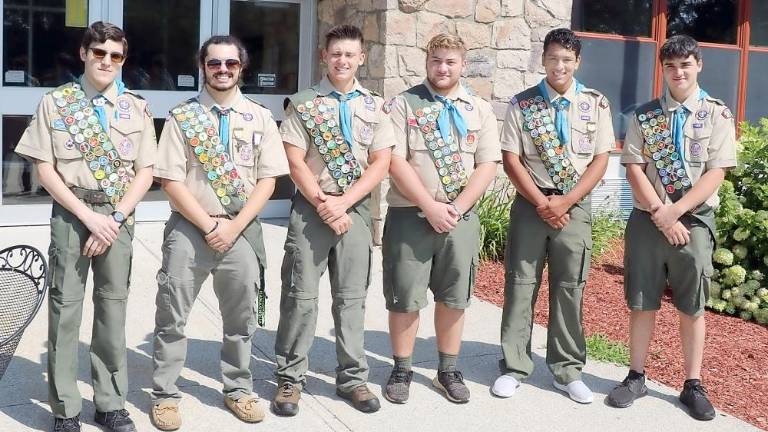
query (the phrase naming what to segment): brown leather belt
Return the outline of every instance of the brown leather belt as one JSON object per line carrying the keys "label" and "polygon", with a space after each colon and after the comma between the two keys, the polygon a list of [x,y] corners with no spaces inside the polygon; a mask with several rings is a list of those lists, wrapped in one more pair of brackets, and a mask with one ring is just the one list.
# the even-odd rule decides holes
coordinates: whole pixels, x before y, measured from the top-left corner
{"label": "brown leather belt", "polygon": [[107,204],[110,202],[108,197],[104,191],[98,190],[91,190],[78,187],[71,187],[70,189],[75,196],[82,201],[86,203],[94,205],[103,204]]}

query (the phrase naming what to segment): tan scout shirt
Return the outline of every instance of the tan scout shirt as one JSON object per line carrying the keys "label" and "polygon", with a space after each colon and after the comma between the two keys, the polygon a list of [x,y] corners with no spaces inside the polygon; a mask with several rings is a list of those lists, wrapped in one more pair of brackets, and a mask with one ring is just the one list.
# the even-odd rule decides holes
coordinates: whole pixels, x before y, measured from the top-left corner
{"label": "tan scout shirt", "polygon": [[[472,95],[460,84],[448,97],[461,112],[467,127],[467,135],[459,140],[462,161],[469,178],[474,171],[476,165],[485,162],[499,162],[501,158],[498,129],[496,117],[490,104],[481,98]],[[450,202],[444,190],[437,170],[423,134],[419,128],[414,113],[402,94],[395,97],[391,102],[391,121],[394,126],[395,146],[392,155],[405,158],[414,169],[429,194],[437,201],[446,203]],[[391,187],[387,195],[388,205],[395,207],[404,207],[415,206],[397,188],[395,182],[391,182]],[[428,81],[424,80],[424,84],[433,97],[437,94]],[[452,133],[452,137],[461,137],[454,125]]]}
{"label": "tan scout shirt", "polygon": [[[250,195],[258,179],[281,176],[288,173],[288,164],[276,124],[269,110],[243,96],[239,90],[229,105],[220,108],[230,109],[229,120],[230,130],[229,153],[239,176],[243,180],[246,194]],[[207,177],[207,173],[195,154],[192,146],[188,144],[177,120],[169,115],[159,141],[157,162],[154,169],[154,177],[184,182],[201,207],[211,215],[217,215],[226,213]],[[210,110],[217,104],[204,88],[197,100],[205,109],[218,133],[219,129],[219,121],[217,113]]]}
{"label": "tan scout shirt", "polygon": [[[62,119],[51,91],[43,97],[31,122],[23,134],[15,150],[20,155],[31,160],[37,160],[51,163],[68,187],[78,187],[93,190],[101,190],[98,183],[69,131],[54,129],[54,121]],[[122,165],[130,179],[134,178],[136,170],[154,165],[157,145],[153,121],[145,100],[128,91],[118,96],[117,86],[114,82],[102,93],[107,101],[104,106],[110,127],[109,138],[125,164]],[[87,80],[82,78],[82,88],[87,98],[91,99],[99,94]]]}
{"label": "tan scout shirt", "polygon": [[[661,106],[668,118],[672,118],[676,110],[683,105],[690,111],[684,126],[684,163],[686,171],[693,185],[708,170],[716,168],[728,168],[737,166],[736,151],[735,124],[732,113],[722,101],[708,96],[700,101],[698,88],[682,105],[674,100],[668,90],[661,99]],[[672,203],[665,189],[651,155],[644,151],[645,143],[637,117],[633,115],[633,119],[628,128],[621,157],[621,164],[646,164],[644,171],[660,199],[666,204]],[[704,202],[715,209],[719,204],[719,197],[717,191]],[[633,204],[637,209],[646,210],[636,199]]]}
{"label": "tan scout shirt", "polygon": [[[356,78],[352,91],[356,90],[363,94],[348,102],[352,115],[352,121],[351,125],[353,138],[352,153],[364,171],[369,166],[368,159],[369,154],[376,151],[392,147],[394,144],[391,124],[388,115],[382,111],[384,102],[381,97],[372,93],[360,85]],[[283,142],[293,145],[306,151],[305,161],[313,174],[321,189],[327,193],[340,193],[341,189],[333,178],[315,144],[310,138],[302,120],[294,109],[293,105],[289,103],[285,110],[286,116],[280,127]],[[335,107],[335,112],[339,114],[339,101],[330,94],[336,90],[326,76],[315,88],[323,104]]]}
{"label": "tan scout shirt", "polygon": [[[584,88],[576,95],[576,80],[563,96],[571,102],[567,112],[567,117],[570,128],[570,141],[567,145],[568,158],[579,176],[583,175],[594,156],[611,151],[616,146],[609,102],[606,97],[594,89]],[[550,189],[557,188],[545,167],[538,150],[529,133],[522,129],[525,119],[516,99],[512,98],[502,127],[501,140],[502,150],[518,155],[538,187]],[[545,80],[545,84],[550,98],[550,114],[554,123],[556,113],[552,105],[560,96]]]}

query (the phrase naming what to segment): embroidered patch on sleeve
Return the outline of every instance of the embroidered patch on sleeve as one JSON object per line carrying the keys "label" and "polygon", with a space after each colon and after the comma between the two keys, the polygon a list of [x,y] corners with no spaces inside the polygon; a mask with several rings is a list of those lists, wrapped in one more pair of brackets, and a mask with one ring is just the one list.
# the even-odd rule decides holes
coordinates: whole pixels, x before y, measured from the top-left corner
{"label": "embroidered patch on sleeve", "polygon": [[733,117],[733,115],[729,108],[725,108],[722,113],[722,116],[726,119],[732,119]]}
{"label": "embroidered patch on sleeve", "polygon": [[600,101],[599,104],[600,108],[605,109],[607,109],[609,106],[608,99],[603,96]]}
{"label": "embroidered patch on sleeve", "polygon": [[394,103],[394,98],[391,99],[382,105],[382,109],[384,113],[388,114],[391,112],[393,101]]}

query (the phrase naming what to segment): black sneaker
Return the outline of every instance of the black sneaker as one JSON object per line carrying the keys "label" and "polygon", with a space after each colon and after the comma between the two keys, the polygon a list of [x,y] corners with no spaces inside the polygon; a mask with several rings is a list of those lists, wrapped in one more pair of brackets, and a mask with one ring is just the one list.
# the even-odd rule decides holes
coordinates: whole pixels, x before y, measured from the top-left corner
{"label": "black sneaker", "polygon": [[53,432],[81,432],[81,427],[79,419],[79,415],[69,418],[55,418],[54,423]]}
{"label": "black sneaker", "polygon": [[678,398],[688,409],[690,416],[698,420],[706,421],[714,419],[716,414],[715,409],[707,397],[707,391],[701,384],[700,380],[696,379],[691,379],[685,381],[683,390]]}
{"label": "black sneaker", "polygon": [[106,412],[96,411],[94,420],[106,430],[112,432],[137,432],[134,423],[130,418],[128,411],[123,409]]}
{"label": "black sneaker", "polygon": [[394,367],[386,385],[384,395],[387,400],[393,403],[402,404],[406,403],[409,398],[409,387],[411,383],[414,371],[398,367]]}
{"label": "black sneaker", "polygon": [[619,408],[625,408],[631,406],[636,399],[647,395],[647,388],[645,384],[645,375],[631,370],[630,371],[627,377],[609,393],[606,400],[609,405]]}
{"label": "black sneaker", "polygon": [[451,370],[439,371],[437,375],[432,382],[433,386],[442,392],[449,401],[456,403],[468,403],[470,396],[470,391],[464,383],[462,372],[454,369],[449,369]]}

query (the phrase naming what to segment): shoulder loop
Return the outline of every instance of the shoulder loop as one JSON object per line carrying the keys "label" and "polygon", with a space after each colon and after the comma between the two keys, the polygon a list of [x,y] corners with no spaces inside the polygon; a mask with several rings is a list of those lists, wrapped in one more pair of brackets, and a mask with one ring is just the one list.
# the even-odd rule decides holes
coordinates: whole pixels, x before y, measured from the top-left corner
{"label": "shoulder loop", "polygon": [[142,95],[131,89],[126,88],[125,91],[125,93],[127,93],[141,100],[146,100]]}
{"label": "shoulder loop", "polygon": [[251,102],[265,109],[268,109],[262,103],[247,95],[243,94],[244,97]]}
{"label": "shoulder loop", "polygon": [[704,98],[708,101],[716,103],[717,105],[726,106],[725,102],[722,100],[708,95]]}

